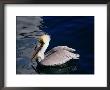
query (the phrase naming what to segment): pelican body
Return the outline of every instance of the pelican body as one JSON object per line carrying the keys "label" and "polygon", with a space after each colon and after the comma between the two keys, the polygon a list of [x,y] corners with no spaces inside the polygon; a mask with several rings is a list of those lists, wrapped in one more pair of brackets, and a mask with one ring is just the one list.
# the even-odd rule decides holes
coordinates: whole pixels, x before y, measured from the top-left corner
{"label": "pelican body", "polygon": [[37,64],[37,65],[35,68],[33,65],[34,70],[38,73],[47,74],[67,74],[75,72],[77,70],[76,66],[76,62],[77,60],[75,59],[79,59],[79,54],[72,53],[76,50],[71,48],[70,48],[66,46],[59,46],[55,47],[49,51],[45,54],[45,52],[49,45],[50,40],[51,40],[49,35],[45,34],[46,35],[43,35],[38,38],[39,44],[35,46],[34,52],[32,57],[32,61],[35,60]]}

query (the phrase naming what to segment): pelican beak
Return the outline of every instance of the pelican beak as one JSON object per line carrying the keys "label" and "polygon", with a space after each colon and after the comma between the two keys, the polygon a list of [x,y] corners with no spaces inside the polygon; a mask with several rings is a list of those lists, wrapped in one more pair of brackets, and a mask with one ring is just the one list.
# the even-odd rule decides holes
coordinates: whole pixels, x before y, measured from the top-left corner
{"label": "pelican beak", "polygon": [[37,51],[34,51],[32,55],[31,61],[32,60],[37,58]]}
{"label": "pelican beak", "polygon": [[34,47],[34,50],[32,55],[32,59],[30,60],[37,59],[37,55],[39,51],[40,51],[44,44],[43,40],[40,38],[37,39],[39,43]]}

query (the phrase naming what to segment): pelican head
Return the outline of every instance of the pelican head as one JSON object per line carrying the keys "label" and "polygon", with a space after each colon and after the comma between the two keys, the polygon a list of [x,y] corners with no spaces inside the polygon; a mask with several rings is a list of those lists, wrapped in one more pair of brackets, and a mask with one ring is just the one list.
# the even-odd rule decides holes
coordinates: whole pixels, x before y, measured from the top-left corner
{"label": "pelican head", "polygon": [[33,55],[32,59],[36,59],[36,60],[40,61],[44,59],[44,54],[46,50],[49,45],[50,40],[50,36],[46,34],[45,34],[41,36],[38,37],[40,38],[37,38],[37,39],[39,43],[39,44],[35,50],[34,54]]}
{"label": "pelican head", "polygon": [[42,44],[44,44],[49,43],[50,39],[50,36],[46,34],[41,36],[38,38],[38,41]]}

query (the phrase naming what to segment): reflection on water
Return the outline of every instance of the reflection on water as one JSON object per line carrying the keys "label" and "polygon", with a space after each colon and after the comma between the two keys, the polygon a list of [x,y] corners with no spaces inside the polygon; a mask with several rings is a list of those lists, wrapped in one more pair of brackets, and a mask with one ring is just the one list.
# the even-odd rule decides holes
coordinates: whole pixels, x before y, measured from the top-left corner
{"label": "reflection on water", "polygon": [[34,73],[36,72],[32,69],[30,61],[35,44],[37,44],[37,40],[34,38],[29,38],[30,35],[35,36],[35,35],[39,36],[40,35],[44,33],[42,32],[47,32],[50,36],[51,34],[51,41],[47,51],[51,49],[56,46],[61,46],[59,45],[67,46],[73,48],[75,48],[80,55],[81,56],[80,59],[77,64],[78,66],[77,73],[80,74],[93,74],[94,72],[94,17],[92,16],[54,16],[47,16],[41,17],[27,16],[29,17],[23,16],[17,16],[16,21],[17,25],[17,29],[16,46],[16,65],[17,73],[22,73],[26,74],[27,73]]}

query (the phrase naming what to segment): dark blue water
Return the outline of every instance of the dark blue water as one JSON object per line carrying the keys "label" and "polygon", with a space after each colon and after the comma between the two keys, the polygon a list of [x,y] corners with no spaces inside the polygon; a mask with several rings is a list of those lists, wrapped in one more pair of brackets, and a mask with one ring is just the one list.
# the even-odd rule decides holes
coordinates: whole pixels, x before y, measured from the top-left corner
{"label": "dark blue water", "polygon": [[[39,27],[41,30],[47,32],[51,37],[50,45],[49,46],[47,50],[47,51],[51,49],[56,46],[66,46],[76,49],[76,53],[80,54],[80,58],[78,62],[77,61],[78,69],[77,73],[80,74],[94,74],[94,16],[45,16],[41,18],[43,19],[43,21],[41,25]],[[16,64],[19,65],[16,67],[19,67],[20,64]],[[32,43],[31,41],[30,44]]]}
{"label": "dark blue water", "polygon": [[94,73],[94,17],[92,16],[65,16],[61,17],[63,16],[51,17],[51,16],[49,17],[43,17],[44,23],[45,21],[44,26],[46,26],[48,27],[43,29],[43,30],[51,35],[52,41],[51,39],[50,45],[48,49],[50,49],[58,45],[65,45],[76,49],[77,53],[81,54],[80,55],[80,59],[79,64],[80,71],[78,72],[83,73]]}

